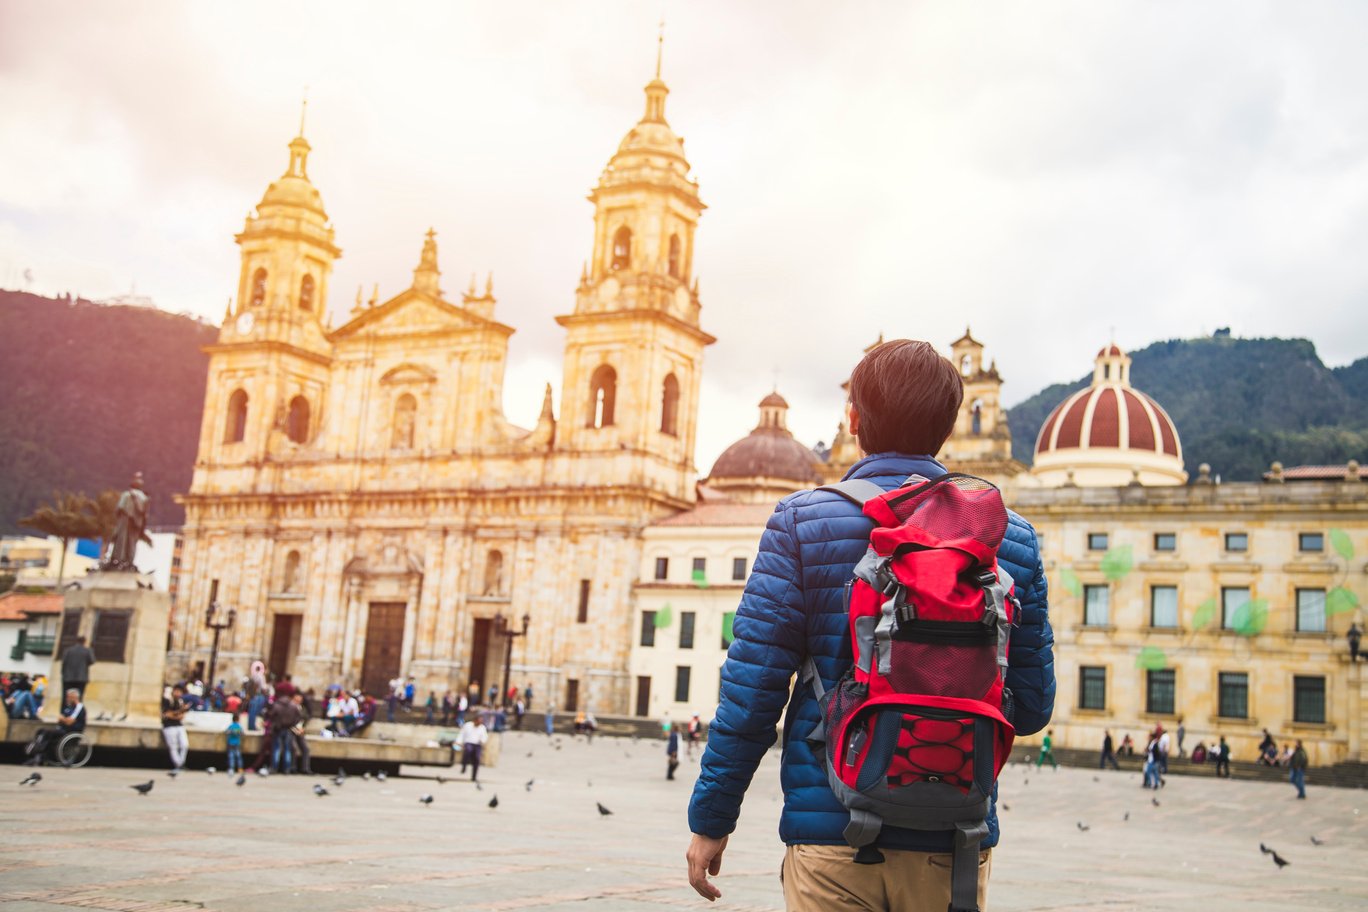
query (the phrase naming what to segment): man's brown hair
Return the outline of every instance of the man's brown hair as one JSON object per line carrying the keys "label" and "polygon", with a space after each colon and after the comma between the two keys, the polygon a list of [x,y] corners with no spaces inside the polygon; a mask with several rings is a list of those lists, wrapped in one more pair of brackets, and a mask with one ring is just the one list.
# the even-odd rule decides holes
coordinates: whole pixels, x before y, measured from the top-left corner
{"label": "man's brown hair", "polygon": [[856,431],[861,448],[868,454],[891,452],[934,456],[953,430],[963,398],[963,380],[953,364],[925,341],[895,340],[880,344],[865,355],[852,373],[849,384],[851,403],[859,416]]}

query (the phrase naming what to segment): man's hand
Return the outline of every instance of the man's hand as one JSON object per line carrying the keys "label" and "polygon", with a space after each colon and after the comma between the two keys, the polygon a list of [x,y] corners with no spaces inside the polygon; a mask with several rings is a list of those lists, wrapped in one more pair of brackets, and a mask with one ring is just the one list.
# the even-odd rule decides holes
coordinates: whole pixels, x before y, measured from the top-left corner
{"label": "man's hand", "polygon": [[708,875],[716,876],[720,870],[721,859],[729,838],[714,839],[694,833],[686,854],[688,866],[689,883],[702,897],[712,902],[721,897],[721,891],[708,881]]}

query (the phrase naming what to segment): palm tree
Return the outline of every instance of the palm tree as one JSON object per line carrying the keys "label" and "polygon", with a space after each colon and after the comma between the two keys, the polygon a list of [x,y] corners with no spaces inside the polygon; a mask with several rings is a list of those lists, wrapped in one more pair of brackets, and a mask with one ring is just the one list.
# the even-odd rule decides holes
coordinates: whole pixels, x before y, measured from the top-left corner
{"label": "palm tree", "polygon": [[41,506],[30,515],[18,521],[21,525],[60,539],[63,544],[56,589],[60,591],[63,583],[65,559],[70,541],[75,538],[95,537],[101,534],[97,520],[97,504],[86,495],[72,492],[55,492],[52,504]]}

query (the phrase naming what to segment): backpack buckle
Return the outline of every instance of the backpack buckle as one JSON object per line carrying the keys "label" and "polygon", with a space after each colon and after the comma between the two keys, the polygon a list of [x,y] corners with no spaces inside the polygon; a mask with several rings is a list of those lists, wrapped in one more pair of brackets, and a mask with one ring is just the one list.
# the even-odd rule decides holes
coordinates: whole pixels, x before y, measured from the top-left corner
{"label": "backpack buckle", "polygon": [[993,585],[999,580],[995,569],[990,567],[982,569],[976,576],[976,582],[983,588],[987,588]]}
{"label": "backpack buckle", "polygon": [[885,596],[891,597],[905,588],[897,578],[891,568],[891,559],[886,559],[878,564],[875,573],[875,579],[878,591]]}

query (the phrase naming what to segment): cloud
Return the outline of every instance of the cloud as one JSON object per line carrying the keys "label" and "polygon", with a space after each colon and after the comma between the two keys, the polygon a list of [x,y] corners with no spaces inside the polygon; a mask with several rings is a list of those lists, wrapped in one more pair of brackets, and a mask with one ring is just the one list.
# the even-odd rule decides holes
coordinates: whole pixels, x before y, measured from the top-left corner
{"label": "cloud", "polygon": [[25,4],[0,0],[0,283],[12,284],[31,267],[39,290],[105,296],[136,285],[165,307],[218,319],[238,277],[233,232],[283,165],[305,85],[309,91],[310,166],[345,251],[333,278],[333,311],[345,314],[359,284],[391,294],[406,285],[428,225],[438,229],[445,289],[462,291],[472,272],[494,272],[500,319],[515,326],[505,400],[515,421],[534,421],[545,381],[559,382],[560,328],[591,240],[587,190],[640,110],[662,9],[668,21],[664,74],[671,87],[668,116],[686,143],[706,203],[697,249],[705,328],[720,339],[706,354],[698,468],[755,424],[756,402],[776,381],[794,407],[789,421],[803,440],[831,439],[841,408],[840,382],[876,335],[924,337],[945,345],[971,324],[1006,378],[1008,403],[1087,371],[1093,351],[1110,336],[1131,347],[1231,326],[1237,334],[1311,337],[1330,364],[1368,354],[1365,247],[1368,204],[1368,61],[1359,47],[1368,12],[1348,2],[1293,6],[1242,3],[668,4],[236,3]]}

